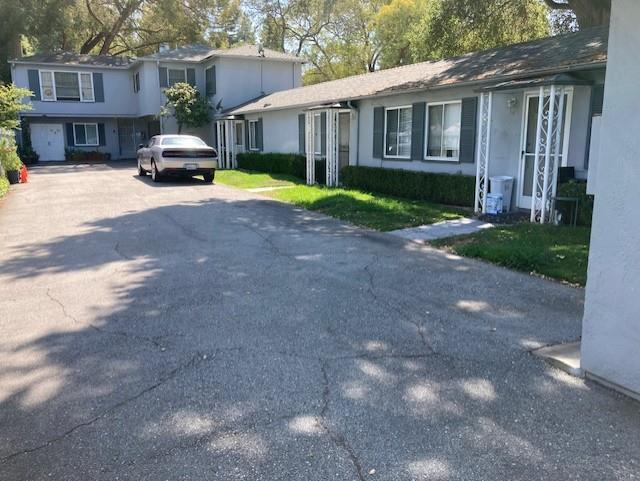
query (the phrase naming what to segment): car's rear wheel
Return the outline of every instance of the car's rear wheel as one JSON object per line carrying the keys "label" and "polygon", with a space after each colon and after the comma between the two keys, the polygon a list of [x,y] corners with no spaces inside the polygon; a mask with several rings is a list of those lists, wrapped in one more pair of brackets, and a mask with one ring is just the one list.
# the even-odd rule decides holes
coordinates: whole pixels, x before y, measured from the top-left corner
{"label": "car's rear wheel", "polygon": [[203,178],[206,183],[212,183],[215,177],[215,170],[213,170],[209,173],[203,174]]}
{"label": "car's rear wheel", "polygon": [[143,177],[147,175],[147,171],[143,168],[142,167],[140,163],[140,160],[138,160],[138,176],[139,176]]}
{"label": "car's rear wheel", "polygon": [[153,182],[160,182],[162,178],[159,172],[158,171],[155,161],[152,160],[151,165],[151,177]]}

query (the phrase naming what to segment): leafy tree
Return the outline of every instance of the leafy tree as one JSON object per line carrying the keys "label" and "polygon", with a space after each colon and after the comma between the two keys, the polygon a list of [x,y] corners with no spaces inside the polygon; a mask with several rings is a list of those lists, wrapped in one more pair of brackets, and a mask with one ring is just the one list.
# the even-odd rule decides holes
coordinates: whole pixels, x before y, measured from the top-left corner
{"label": "leafy tree", "polygon": [[22,102],[23,98],[33,95],[33,93],[27,89],[17,87],[13,84],[0,84],[0,129],[12,130],[19,126],[19,113],[23,111],[31,109],[31,105]]}
{"label": "leafy tree", "polygon": [[203,126],[210,122],[210,118],[209,105],[206,99],[202,97],[197,89],[191,85],[186,83],[178,83],[166,89],[164,93],[167,99],[166,103],[162,110],[161,115],[164,116],[173,115],[178,125],[178,133],[181,133],[183,127],[191,127],[195,128]]}

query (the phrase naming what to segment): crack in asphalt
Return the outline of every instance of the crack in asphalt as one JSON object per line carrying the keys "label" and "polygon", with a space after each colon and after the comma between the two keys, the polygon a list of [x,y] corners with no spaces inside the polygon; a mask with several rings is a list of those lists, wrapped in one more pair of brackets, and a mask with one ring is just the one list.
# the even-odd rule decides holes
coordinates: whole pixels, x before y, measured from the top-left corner
{"label": "crack in asphalt", "polygon": [[19,456],[32,453],[38,451],[63,440],[81,428],[90,426],[117,410],[138,399],[150,392],[160,387],[175,378],[178,373],[185,369],[192,368],[198,364],[198,359],[206,360],[206,355],[196,354],[190,358],[187,362],[178,366],[159,378],[158,381],[133,395],[113,405],[97,415],[88,420],[75,425],[63,433],[48,440],[42,444],[15,452],[0,458],[0,464],[4,464],[9,461]]}
{"label": "crack in asphalt", "polygon": [[64,316],[71,320],[76,324],[86,326],[102,334],[122,337],[127,339],[147,342],[161,350],[165,350],[166,346],[160,341],[165,336],[157,336],[153,337],[149,336],[143,336],[125,331],[115,331],[101,328],[90,322],[82,322],[68,311],[64,303],[50,293],[52,289],[48,288],[46,294],[49,299],[60,307]]}

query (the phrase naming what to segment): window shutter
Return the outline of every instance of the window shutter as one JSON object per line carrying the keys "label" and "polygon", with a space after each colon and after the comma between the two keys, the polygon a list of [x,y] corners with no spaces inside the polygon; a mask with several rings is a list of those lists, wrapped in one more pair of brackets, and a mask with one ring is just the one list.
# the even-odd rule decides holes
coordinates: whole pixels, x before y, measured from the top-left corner
{"label": "window shutter", "polygon": [[104,96],[103,77],[103,73],[93,73],[94,100],[96,102],[105,102]]}
{"label": "window shutter", "polygon": [[298,119],[299,149],[299,153],[303,155],[306,153],[306,142],[305,133],[306,127],[305,114],[299,114]]}
{"label": "window shutter", "polygon": [[212,85],[211,95],[215,95],[216,93],[216,67],[215,65],[211,67]]}
{"label": "window shutter", "polygon": [[105,146],[106,144],[105,126],[104,123],[98,123],[97,128],[98,126],[98,142],[100,146]]}
{"label": "window shutter", "polygon": [[382,159],[383,155],[384,146],[384,107],[375,107],[374,110],[373,142],[373,157],[376,158]]}
{"label": "window shutter", "polygon": [[167,78],[167,68],[163,67],[159,67],[158,69],[159,75],[159,84],[161,88],[165,88],[168,87]]}
{"label": "window shutter", "polygon": [[249,121],[245,119],[244,124],[245,144],[245,150],[249,151],[250,149],[250,138],[249,125]]}
{"label": "window shutter", "polygon": [[39,71],[34,69],[28,69],[28,76],[29,88],[33,93],[32,100],[41,100],[40,83],[39,75]]}
{"label": "window shutter", "polygon": [[421,102],[412,104],[412,126],[411,149],[411,160],[422,160],[424,155],[424,144],[425,122],[425,102]]}
{"label": "window shutter", "polygon": [[67,146],[71,147],[75,146],[74,132],[73,127],[73,123],[66,123],[65,130],[66,128]]}
{"label": "window shutter", "polygon": [[602,115],[603,110],[604,90],[604,85],[596,85],[592,87],[591,100],[591,115]]}
{"label": "window shutter", "polygon": [[460,148],[460,162],[473,163],[475,162],[476,128],[477,116],[477,107],[478,101],[477,97],[462,98],[461,113]]}
{"label": "window shutter", "polygon": [[262,118],[260,118],[257,123],[256,134],[256,141],[257,147],[259,151],[263,151],[263,122]]}
{"label": "window shutter", "polygon": [[205,90],[205,96],[211,96],[215,95],[215,65],[205,70],[206,83]]}
{"label": "window shutter", "polygon": [[326,156],[326,150],[327,122],[327,116],[326,112],[322,112],[321,115],[321,154],[322,156]]}
{"label": "window shutter", "polygon": [[188,68],[186,69],[187,75],[187,83],[195,87],[196,85],[195,73],[195,69],[193,68]]}

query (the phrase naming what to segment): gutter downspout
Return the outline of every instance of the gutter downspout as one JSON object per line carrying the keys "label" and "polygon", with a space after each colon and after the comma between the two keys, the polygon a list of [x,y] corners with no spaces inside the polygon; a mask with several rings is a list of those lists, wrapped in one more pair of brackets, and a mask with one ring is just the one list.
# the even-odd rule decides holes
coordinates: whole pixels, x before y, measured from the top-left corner
{"label": "gutter downspout", "polygon": [[356,129],[356,166],[359,166],[359,152],[360,130],[360,124],[359,109],[354,105],[353,104],[351,100],[347,100],[347,105],[351,110],[355,110],[357,114]]}

